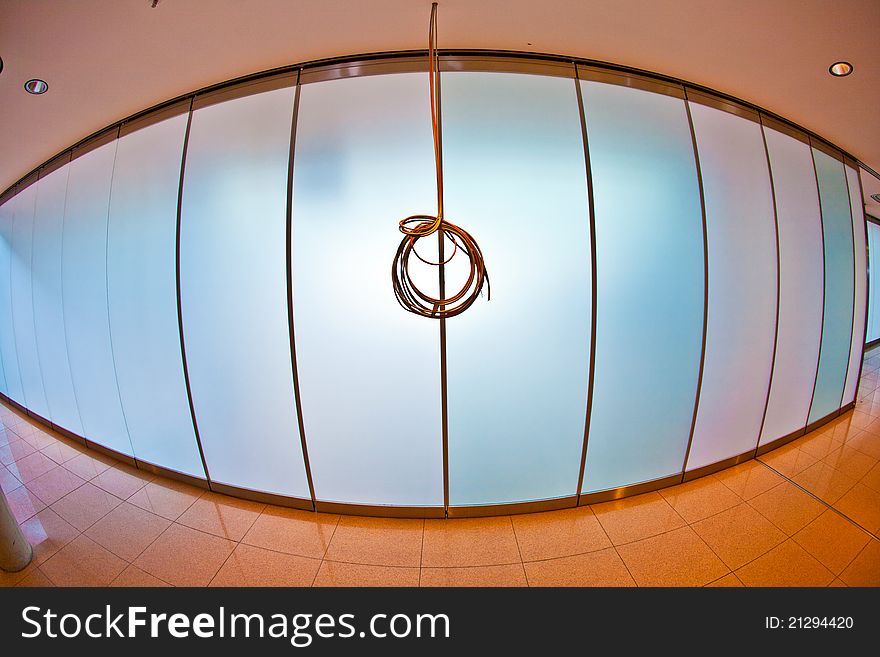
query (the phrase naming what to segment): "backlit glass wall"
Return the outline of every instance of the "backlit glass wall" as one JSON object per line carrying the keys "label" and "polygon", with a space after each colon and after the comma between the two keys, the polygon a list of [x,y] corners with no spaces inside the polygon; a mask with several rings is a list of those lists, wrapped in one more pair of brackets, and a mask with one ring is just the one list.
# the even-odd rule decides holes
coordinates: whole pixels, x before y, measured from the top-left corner
{"label": "backlit glass wall", "polygon": [[[473,62],[441,75],[445,218],[471,232],[485,255],[491,285],[468,311],[444,323],[408,314],[396,304],[391,285],[391,260],[402,237],[396,223],[408,215],[437,212],[426,73],[396,61],[396,69],[315,70],[215,92],[86,144],[32,175],[0,204],[0,390],[9,400],[67,431],[129,457],[210,482],[221,490],[269,493],[310,503],[409,508],[407,513],[442,515],[444,509],[558,500],[568,505],[616,496],[619,488],[667,483],[803,432],[809,424],[831,417],[855,399],[866,323],[868,341],[880,337],[878,312],[864,312],[869,279],[880,280],[877,252],[880,228],[864,219],[855,163],[786,125],[665,83],[547,63],[518,68]],[[414,260],[413,275],[428,293],[439,291],[438,269]],[[444,267],[447,292],[462,282],[467,263],[459,254]],[[417,244],[423,258],[439,258],[434,237]]]}
{"label": "backlit glass wall", "polygon": [[680,97],[591,81],[582,84],[594,195],[597,266],[595,373],[583,492],[593,492],[659,479],[682,471],[693,417],[702,347],[704,300],[704,253],[702,213],[695,157],[685,101]]}
{"label": "backlit glass wall", "polygon": [[878,249],[880,249],[880,225],[874,221],[867,221],[868,245],[869,279],[869,290],[870,294],[866,342],[870,343],[880,338],[880,299],[880,260],[878,256]]}

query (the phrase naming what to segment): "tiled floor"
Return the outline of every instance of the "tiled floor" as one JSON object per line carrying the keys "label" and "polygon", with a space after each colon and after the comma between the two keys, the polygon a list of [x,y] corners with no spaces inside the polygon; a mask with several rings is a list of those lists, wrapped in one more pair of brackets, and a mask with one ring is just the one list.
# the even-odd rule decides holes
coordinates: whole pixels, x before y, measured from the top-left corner
{"label": "tiled floor", "polygon": [[880,349],[867,355],[856,409],[815,432],[752,461],[689,483],[619,501],[547,513],[458,520],[402,520],[316,514],[230,498],[154,476],[106,458],[35,425],[18,414],[0,405],[0,484],[34,549],[34,562],[20,573],[0,573],[0,586],[223,586],[246,585],[319,586],[659,586],[880,586]]}

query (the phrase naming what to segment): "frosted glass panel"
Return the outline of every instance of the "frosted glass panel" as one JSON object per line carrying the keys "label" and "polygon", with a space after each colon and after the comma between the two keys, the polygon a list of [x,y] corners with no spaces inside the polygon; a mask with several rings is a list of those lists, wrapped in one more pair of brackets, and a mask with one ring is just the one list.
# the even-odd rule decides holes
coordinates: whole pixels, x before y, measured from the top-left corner
{"label": "frosted glass panel", "polygon": [[818,373],[809,418],[809,423],[823,418],[840,407],[850,353],[853,315],[853,294],[854,284],[852,223],[849,198],[843,163],[816,149],[813,150],[821,204],[824,241],[825,265],[825,283],[823,329]]}
{"label": "frosted glass panel", "polygon": [[758,440],[765,408],[773,355],[776,315],[776,235],[773,201],[766,155],[760,124],[701,104],[690,103],[698,149],[707,216],[708,282],[708,319],[705,357],[698,412],[687,468],[696,469],[754,449]]}
{"label": "frosted glass panel", "polygon": [[66,165],[39,180],[33,231],[33,260],[32,273],[35,332],[45,392],[52,422],[78,435],[83,436],[83,429],[72,383],[64,325],[64,310],[62,300],[62,235],[64,220],[64,211],[70,165]]}
{"label": "frosted glass panel", "polygon": [[0,207],[0,353],[3,363],[5,388],[3,393],[20,404],[24,404],[24,400],[19,370],[14,332],[11,287],[11,278],[13,251],[13,233],[15,208],[18,204],[18,197],[13,197]]}
{"label": "frosted glass panel", "polygon": [[877,250],[880,246],[880,226],[869,220],[867,224],[868,229],[869,249],[868,253],[869,269],[869,290],[870,296],[868,322],[868,333],[866,343],[880,338],[880,313],[878,313],[878,305],[880,305],[880,255]]}
{"label": "frosted glass panel", "polygon": [[841,404],[845,405],[855,400],[863,352],[866,314],[867,274],[864,207],[857,169],[846,166],[846,173],[852,218],[854,265],[854,307],[851,346],[845,387]]}
{"label": "frosted glass panel", "polygon": [[[443,74],[443,139],[447,219],[469,231],[477,240],[487,261],[491,284],[491,301],[478,300],[469,310],[447,322],[450,505],[466,505],[519,502],[576,495],[583,443],[589,364],[591,298],[589,216],[582,132],[574,80],[534,75],[459,72]],[[466,275],[461,270],[467,259],[459,257],[461,267],[447,267],[447,290],[457,290]]]}
{"label": "frosted glass panel", "polygon": [[62,276],[64,305],[64,317],[72,377],[85,435],[90,440],[130,456],[132,451],[119,398],[112,352],[107,301],[107,228],[110,188],[117,142],[113,141],[73,160],[70,172],[63,232]]}
{"label": "frosted glass panel", "polygon": [[36,342],[34,335],[34,320],[31,271],[33,251],[33,226],[37,186],[33,184],[18,194],[16,201],[11,256],[11,293],[14,331],[25,406],[42,417],[47,418],[49,414],[44,391]]}
{"label": "frosted glass panel", "polygon": [[302,406],[316,496],[325,501],[422,506],[443,505],[438,322],[409,314],[397,305],[391,286],[391,261],[401,237],[396,222],[410,214],[435,212],[433,156],[425,75],[399,74],[307,84],[303,86],[297,127],[293,203],[293,249],[296,344]]}
{"label": "frosted glass panel", "polygon": [[817,365],[822,318],[823,273],[822,268],[822,230],[815,174],[809,146],[795,138],[765,127],[776,201],[779,245],[779,308],[776,351],[770,395],[760,442],[764,444],[804,428],[809,411]]}
{"label": "frosted glass panel", "polygon": [[181,302],[188,369],[196,417],[209,472],[215,482],[298,497],[309,497],[295,408],[289,338],[286,274],[286,200],[293,89],[285,88],[209,106],[194,112],[186,161],[181,230]]}
{"label": "frosted glass panel", "polygon": [[704,268],[701,207],[691,135],[684,100],[620,86],[582,81],[594,189],[597,263],[597,324],[594,390],[583,491],[592,492],[650,480],[681,472],[692,423],[702,340]]}
{"label": "frosted glass panel", "polygon": [[108,240],[108,291],[110,320],[119,389],[135,455],[138,459],[204,478],[190,412],[183,374],[177,311],[176,271],[176,236],[178,192],[181,160],[187,115],[181,115],[124,136],[119,141],[112,186]]}

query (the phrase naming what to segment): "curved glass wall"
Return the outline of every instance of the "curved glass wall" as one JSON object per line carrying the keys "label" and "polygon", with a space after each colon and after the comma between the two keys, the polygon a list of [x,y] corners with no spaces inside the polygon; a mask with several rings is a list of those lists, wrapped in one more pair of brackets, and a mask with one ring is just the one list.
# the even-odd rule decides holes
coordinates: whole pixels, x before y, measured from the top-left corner
{"label": "curved glass wall", "polygon": [[[875,224],[865,228],[856,164],[839,152],[755,111],[672,83],[557,62],[443,57],[441,127],[447,218],[475,236],[485,255],[492,290],[465,313],[441,323],[408,314],[395,303],[390,277],[400,218],[435,211],[434,167],[424,62],[404,59],[306,69],[206,93],[105,134],[47,165],[3,197],[0,206],[0,386],[4,397],[57,427],[127,457],[229,492],[330,509],[431,515],[479,513],[480,506],[581,504],[696,476],[801,434],[854,402],[866,320],[868,341],[880,335],[877,312],[865,317],[867,250],[880,243]],[[438,268],[414,264],[413,274],[428,293],[439,291]],[[442,268],[447,291],[463,280],[462,258]],[[437,260],[438,248],[427,239],[418,245],[425,259]]]}

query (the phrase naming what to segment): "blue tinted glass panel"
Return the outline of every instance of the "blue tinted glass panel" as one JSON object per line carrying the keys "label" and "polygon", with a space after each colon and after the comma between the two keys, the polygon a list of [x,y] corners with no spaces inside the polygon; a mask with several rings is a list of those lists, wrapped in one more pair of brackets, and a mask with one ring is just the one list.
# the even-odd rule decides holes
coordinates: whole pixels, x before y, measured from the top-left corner
{"label": "blue tinted glass panel", "polygon": [[74,159],[71,164],[63,231],[62,276],[64,315],[72,378],[85,435],[88,439],[129,456],[133,455],[119,397],[112,352],[107,301],[107,228],[111,181],[117,143],[113,141]]}
{"label": "blue tinted glass panel", "polygon": [[53,423],[78,435],[83,435],[83,430],[72,383],[64,325],[64,309],[62,301],[62,244],[65,202],[70,165],[66,165],[39,180],[33,231],[33,262],[32,273],[35,332],[43,381],[51,419]]}
{"label": "blue tinted glass panel", "polygon": [[[574,79],[501,73],[458,72],[443,74],[443,134],[446,219],[470,231],[485,255],[491,283],[491,300],[480,299],[465,313],[447,321],[450,505],[512,503],[576,495],[583,444],[589,365],[591,298],[590,230],[583,140]],[[459,253],[446,270],[447,291],[458,290],[466,276],[467,259]]]}
{"label": "blue tinted glass panel", "polygon": [[319,500],[368,504],[443,505],[440,400],[439,323],[410,314],[397,305],[391,285],[391,261],[401,238],[396,222],[410,214],[435,212],[434,171],[426,75],[400,74],[304,84],[297,127],[293,203],[293,250],[296,345],[303,414],[316,495]]}
{"label": "blue tinted glass panel", "polygon": [[776,316],[776,233],[772,192],[760,123],[696,103],[690,103],[698,149],[707,216],[708,286],[707,336],[699,405],[687,469],[696,469],[754,449],[758,441],[767,395],[773,356]]}
{"label": "blue tinted glass panel", "polygon": [[119,389],[135,455],[140,460],[204,478],[190,413],[183,374],[177,311],[176,250],[177,207],[180,169],[187,115],[181,115],[124,136],[119,140],[111,194],[108,242],[108,289],[110,321]]}
{"label": "blue tinted glass panel", "polygon": [[15,209],[18,204],[18,197],[13,197],[0,206],[0,353],[3,363],[5,388],[3,393],[20,404],[24,404],[24,399],[19,371],[14,331],[11,286],[11,280],[13,249],[13,234]]}
{"label": "blue tinted glass panel", "polygon": [[594,190],[597,263],[597,325],[594,388],[583,491],[592,492],[651,480],[681,472],[692,423],[702,342],[704,264],[701,208],[692,139],[683,99],[610,84],[582,82]]}
{"label": "blue tinted glass panel", "polygon": [[854,276],[852,223],[849,197],[843,162],[813,148],[821,205],[824,242],[825,266],[825,289],[822,339],[818,373],[809,418],[809,423],[821,419],[840,407],[849,359],[852,333]]}
{"label": "blue tinted glass panel", "polygon": [[205,107],[194,111],[187,154],[182,204],[180,286],[187,363],[196,417],[211,479],[229,485],[299,497],[309,497],[295,407],[289,337],[286,262],[286,216],[288,160],[294,89],[284,88]]}
{"label": "blue tinted glass panel", "polygon": [[864,207],[858,173],[854,167],[846,166],[846,173],[852,218],[854,263],[854,307],[851,346],[846,382],[842,402],[845,405],[855,400],[863,353],[865,324],[866,320],[867,270]]}
{"label": "blue tinted glass panel", "polygon": [[35,335],[31,271],[33,256],[33,224],[38,185],[32,184],[18,194],[14,219],[11,258],[11,293],[14,331],[25,406],[42,417],[48,418],[49,414],[42,379]]}
{"label": "blue tinted glass panel", "polygon": [[798,139],[766,127],[765,132],[774,186],[777,214],[779,249],[779,309],[776,353],[769,399],[760,444],[765,444],[804,428],[809,410],[817,366],[822,319],[822,231],[815,174],[809,146]]}

